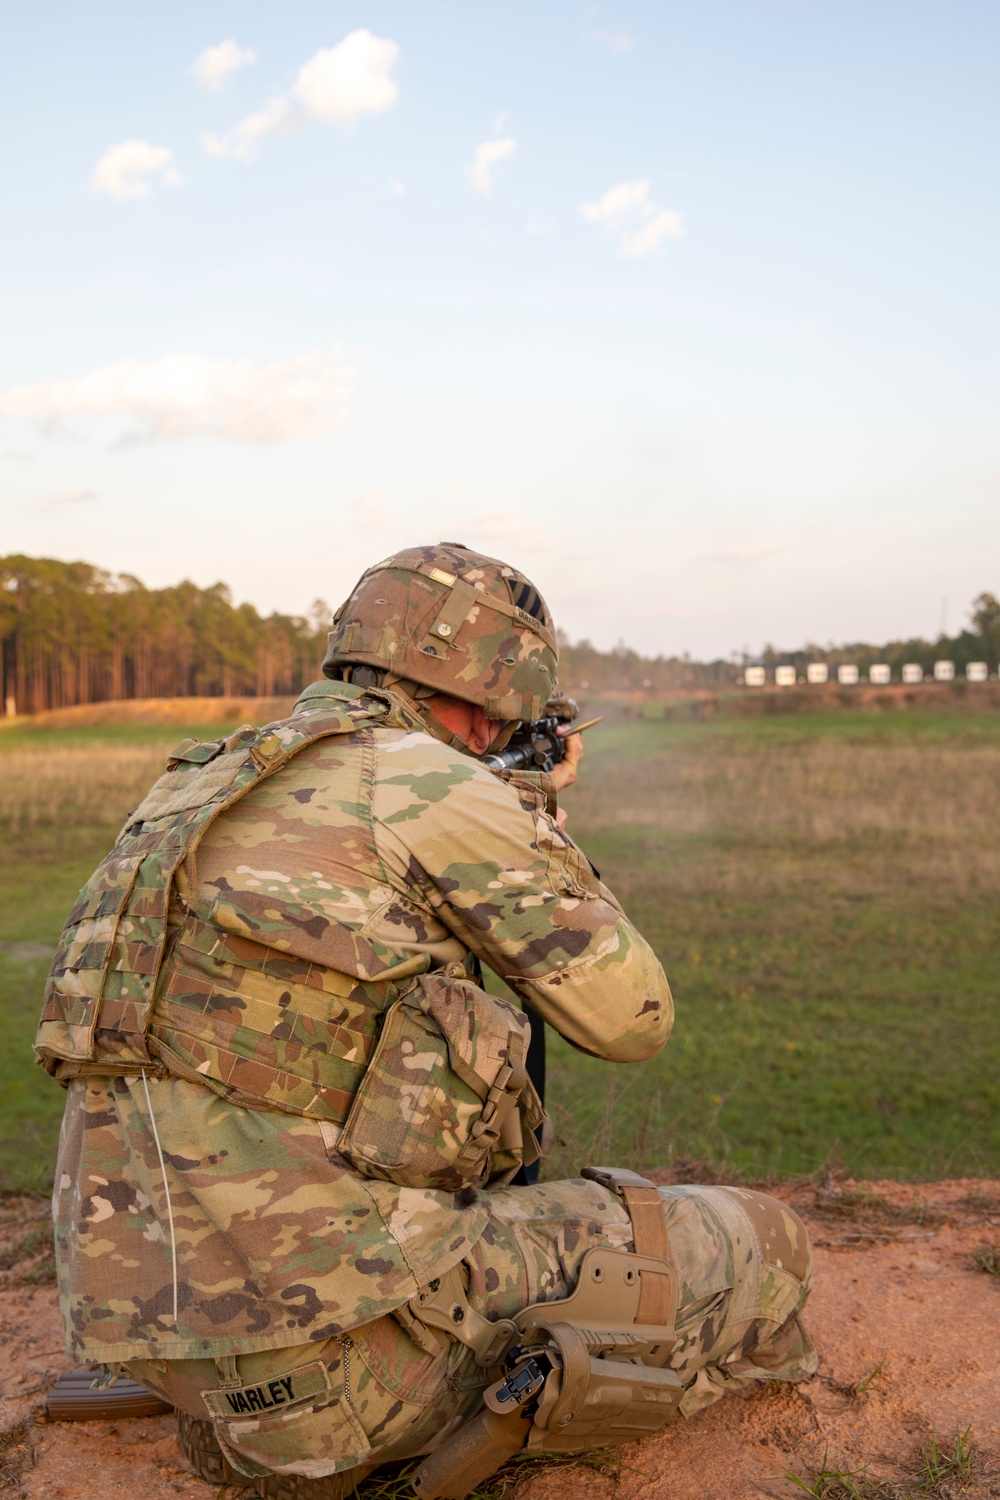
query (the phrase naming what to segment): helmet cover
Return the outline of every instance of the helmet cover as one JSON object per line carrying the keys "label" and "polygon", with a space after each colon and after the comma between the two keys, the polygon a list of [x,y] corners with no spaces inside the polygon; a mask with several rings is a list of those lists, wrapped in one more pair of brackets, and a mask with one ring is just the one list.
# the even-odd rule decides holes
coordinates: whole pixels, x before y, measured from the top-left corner
{"label": "helmet cover", "polygon": [[557,641],[546,604],[529,580],[516,569],[454,542],[404,549],[366,571],[335,616],[322,671],[329,677],[340,676],[338,668],[351,664],[366,665],[481,706],[491,720],[526,720],[539,717],[555,686],[558,657]]}

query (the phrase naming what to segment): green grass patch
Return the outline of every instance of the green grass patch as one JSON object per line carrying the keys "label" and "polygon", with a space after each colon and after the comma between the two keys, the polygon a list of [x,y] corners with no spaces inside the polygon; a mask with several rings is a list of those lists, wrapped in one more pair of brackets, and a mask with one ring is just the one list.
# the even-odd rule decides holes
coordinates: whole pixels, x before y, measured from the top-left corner
{"label": "green grass patch", "polygon": [[[660,1056],[628,1069],[584,1057],[550,1033],[550,1103],[560,1142],[545,1175],[573,1172],[587,1158],[646,1168],[689,1157],[752,1176],[810,1173],[831,1157],[854,1176],[1000,1175],[1000,1035],[994,1023],[1000,965],[1000,851],[989,833],[1000,811],[1000,717],[905,711],[882,714],[845,712],[696,722],[610,720],[588,733],[583,777],[565,797],[571,828],[663,960],[676,999],[675,1031]],[[32,1063],[30,1050],[49,953],[80,885],[106,851],[127,808],[139,799],[169,748],[187,733],[214,738],[220,726],[9,730],[0,737],[0,1186],[41,1188],[50,1177],[63,1093]]]}
{"label": "green grass patch", "polygon": [[[804,882],[779,894],[741,890],[715,898],[703,875],[714,851],[681,841],[667,852],[650,846],[634,829],[589,840],[592,856],[614,881],[629,913],[663,959],[673,990],[677,1017],[670,1042],[657,1058],[628,1071],[581,1056],[556,1039],[552,1047],[553,1101],[585,1136],[601,1114],[607,1149],[616,1161],[639,1148],[646,1167],[672,1153],[723,1160],[756,1175],[809,1173],[835,1150],[852,1174],[918,1177],[991,1174],[1000,1168],[1000,1038],[988,1019],[995,1002],[1000,936],[996,911],[984,902],[954,903],[943,892],[823,893]],[[752,862],[753,849],[727,850],[732,859]]]}
{"label": "green grass patch", "polygon": [[7,850],[0,864],[0,1189],[45,1190],[50,1185],[64,1093],[34,1062],[31,1050],[44,984],[52,952],[67,912],[94,865],[102,858],[115,831],[103,828],[76,831],[64,843],[48,831],[31,844],[17,844],[14,859]]}
{"label": "green grass patch", "polygon": [[971,1259],[975,1268],[983,1273],[1000,1280],[1000,1244],[985,1244],[978,1247],[972,1254]]}
{"label": "green grass patch", "polygon": [[641,721],[600,726],[588,736],[587,773],[565,800],[573,830],[664,962],[675,995],[676,1019],[671,1041],[658,1057],[628,1070],[581,1056],[555,1038],[550,1051],[550,1101],[563,1144],[550,1166],[553,1172],[573,1171],[582,1151],[643,1168],[689,1156],[754,1176],[808,1173],[832,1157],[854,1175],[917,1178],[1000,1172],[1000,1035],[992,1023],[1000,964],[999,868],[984,832],[998,810],[1000,719],[904,712],[882,715],[846,712],[701,724]]}
{"label": "green grass patch", "polygon": [[0,735],[0,1190],[46,1190],[50,1187],[65,1093],[33,1061],[32,1046],[48,964],[66,915],[86,879],[112,843],[127,807],[135,803],[164,762],[167,751],[187,734],[209,738],[221,733],[218,724],[190,726],[113,726],[60,730],[13,726]]}

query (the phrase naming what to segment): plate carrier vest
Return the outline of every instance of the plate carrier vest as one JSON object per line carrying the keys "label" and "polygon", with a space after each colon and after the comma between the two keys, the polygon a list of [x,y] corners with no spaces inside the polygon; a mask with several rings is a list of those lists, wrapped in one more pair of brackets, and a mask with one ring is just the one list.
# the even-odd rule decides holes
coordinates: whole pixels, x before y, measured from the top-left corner
{"label": "plate carrier vest", "polygon": [[[527,1021],[516,1008],[481,991],[459,964],[432,974],[427,954],[393,962],[395,955],[345,928],[342,934],[352,948],[352,975],[297,956],[216,924],[208,907],[184,899],[175,877],[215,819],[316,741],[381,725],[423,728],[389,695],[326,683],[305,694],[292,716],[259,729],[246,725],[222,741],[184,741],[170,754],[167,770],[130,816],[114,847],[88,881],[68,917],[49,975],[35,1049],[40,1064],[62,1083],[80,1075],[172,1075],[208,1086],[236,1104],[302,1115],[348,1128],[327,1136],[363,1173],[416,1186],[459,1186],[534,1159],[532,1129],[543,1117],[526,1074]],[[453,1159],[441,1167],[412,1122],[385,1108],[399,1048],[412,1053],[411,1035],[440,1048],[428,1079],[447,1115],[449,1099],[464,1098],[474,1139],[452,1140]],[[338,1035],[337,1014],[348,996],[364,1019]],[[470,1031],[477,1035],[476,1055],[462,1054]]]}

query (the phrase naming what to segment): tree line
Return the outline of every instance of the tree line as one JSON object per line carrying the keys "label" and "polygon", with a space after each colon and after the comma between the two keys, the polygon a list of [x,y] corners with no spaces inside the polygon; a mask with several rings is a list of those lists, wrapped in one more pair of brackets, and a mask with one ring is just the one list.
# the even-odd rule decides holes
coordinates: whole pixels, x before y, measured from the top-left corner
{"label": "tree line", "polygon": [[951,660],[961,674],[970,662],[986,662],[992,675],[1000,665],[1000,600],[991,592],[982,592],[971,602],[968,626],[954,635],[941,634],[933,640],[916,637],[896,640],[880,645],[861,642],[838,646],[821,647],[812,645],[784,651],[769,645],[753,662],[769,667],[783,664],[794,665],[801,674],[811,662],[826,662],[832,668],[849,663],[856,664],[864,675],[873,664],[882,663],[891,666],[893,679],[899,681],[903,664],[919,664],[927,674],[932,672],[934,661]]}
{"label": "tree line", "polygon": [[132,575],[114,574],[82,562],[67,563],[18,555],[0,559],[0,623],[2,698],[7,713],[33,713],[48,709],[116,699],[188,696],[275,696],[295,694],[318,676],[333,611],[318,599],[305,617],[273,613],[263,618],[251,604],[234,605],[228,587],[220,582],[205,590],[188,581],[162,589],[148,589]]}
{"label": "tree line", "polygon": [[859,642],[839,646],[810,644],[789,650],[769,645],[758,655],[734,652],[729,658],[699,663],[686,655],[643,657],[623,644],[603,653],[586,640],[575,645],[560,635],[561,675],[567,690],[644,689],[654,693],[682,689],[717,689],[738,684],[747,665],[793,665],[800,676],[812,662],[826,662],[834,672],[840,664],[855,663],[864,676],[876,662],[890,665],[894,681],[899,681],[904,663],[918,664],[929,674],[936,660],[952,660],[960,674],[971,661],[986,661],[992,675],[1000,668],[1000,601],[993,593],[983,592],[971,604],[969,626],[953,636],[942,634],[933,640],[913,637],[882,644]]}
{"label": "tree line", "polygon": [[[19,555],[0,558],[0,697],[9,715],[116,699],[191,696],[293,696],[318,676],[333,610],[317,599],[305,615],[261,614],[250,604],[234,605],[229,588],[220,582],[205,590],[188,581],[162,589],[148,589],[132,575],[111,573],[83,562],[68,563]],[[561,636],[561,679],[567,691],[644,690],[654,693],[679,689],[720,688],[736,684],[749,657],[735,653],[730,659],[698,663],[686,655],[645,657],[622,644],[608,652]],[[986,660],[994,673],[1000,663],[1000,600],[985,592],[973,602],[969,629],[934,641],[913,639],[880,646],[808,647],[783,652],[769,646],[758,660],[767,665],[790,663],[803,671],[810,661],[855,662],[863,671],[874,662],[889,662],[897,679],[903,662],[917,662],[929,671],[935,659],[952,659],[960,670],[970,660]]]}

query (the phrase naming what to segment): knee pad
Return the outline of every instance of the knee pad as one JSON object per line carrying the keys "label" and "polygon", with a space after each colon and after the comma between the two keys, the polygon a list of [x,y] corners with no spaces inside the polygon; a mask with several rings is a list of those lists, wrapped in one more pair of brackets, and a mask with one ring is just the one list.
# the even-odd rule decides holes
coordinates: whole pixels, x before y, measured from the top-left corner
{"label": "knee pad", "polygon": [[756,1229],[765,1261],[788,1271],[804,1284],[808,1282],[811,1270],[811,1248],[805,1224],[795,1211],[777,1199],[767,1194],[733,1187],[725,1187],[720,1190],[736,1198],[744,1209]]}

